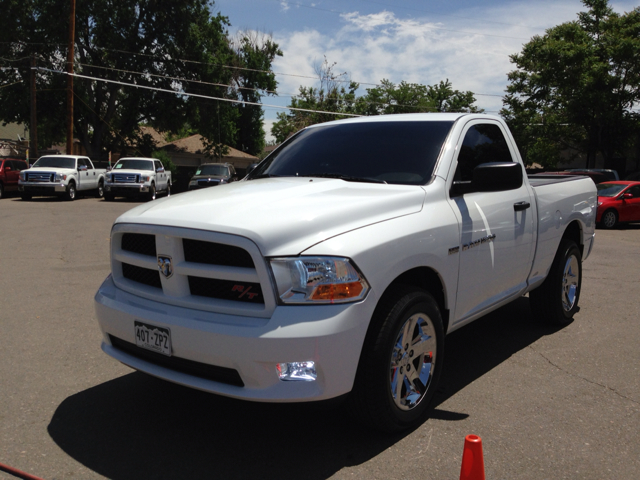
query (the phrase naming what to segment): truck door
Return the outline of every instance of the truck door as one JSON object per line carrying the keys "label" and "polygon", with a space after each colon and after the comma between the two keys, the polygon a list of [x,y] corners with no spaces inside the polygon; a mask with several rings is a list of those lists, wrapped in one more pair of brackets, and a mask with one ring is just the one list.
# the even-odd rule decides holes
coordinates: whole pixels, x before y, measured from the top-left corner
{"label": "truck door", "polygon": [[[454,195],[449,199],[460,221],[459,266],[459,277],[454,322],[463,321],[525,288],[528,275],[530,271],[533,252],[534,224],[533,216],[535,209],[530,207],[534,201],[526,180],[519,189],[491,192],[477,192]],[[480,164],[494,162],[513,162],[517,157],[498,122],[475,120],[466,125],[456,148],[456,163],[454,181],[470,181],[473,177],[473,169]]]}
{"label": "truck door", "polygon": [[76,190],[81,191],[87,190],[92,187],[90,187],[90,183],[89,172],[86,159],[82,158],[77,158],[77,181]]}
{"label": "truck door", "polygon": [[156,191],[162,191],[166,190],[167,182],[167,176],[163,166],[161,162],[155,159],[154,164],[154,168],[156,172]]}

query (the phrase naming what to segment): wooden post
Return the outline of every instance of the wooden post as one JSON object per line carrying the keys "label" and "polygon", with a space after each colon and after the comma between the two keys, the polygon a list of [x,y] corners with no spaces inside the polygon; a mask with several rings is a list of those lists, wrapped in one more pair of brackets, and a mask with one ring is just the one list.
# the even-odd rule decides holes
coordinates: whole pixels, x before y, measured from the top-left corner
{"label": "wooden post", "polygon": [[31,80],[30,91],[31,104],[30,107],[30,148],[32,157],[37,159],[38,155],[37,148],[37,120],[36,97],[36,58],[34,54],[32,54],[31,59],[30,82]]}
{"label": "wooden post", "polygon": [[69,41],[67,67],[68,78],[67,85],[67,138],[66,153],[69,155],[73,154],[73,93],[74,52],[75,30],[75,0],[71,0],[71,6],[69,18]]}

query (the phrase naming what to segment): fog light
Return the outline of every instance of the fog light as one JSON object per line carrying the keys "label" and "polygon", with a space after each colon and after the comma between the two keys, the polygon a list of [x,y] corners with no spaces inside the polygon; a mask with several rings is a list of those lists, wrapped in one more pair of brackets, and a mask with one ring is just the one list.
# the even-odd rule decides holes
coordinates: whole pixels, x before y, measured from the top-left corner
{"label": "fog light", "polygon": [[314,361],[307,361],[304,362],[279,363],[276,367],[280,380],[285,381],[315,381],[317,378],[317,374]]}

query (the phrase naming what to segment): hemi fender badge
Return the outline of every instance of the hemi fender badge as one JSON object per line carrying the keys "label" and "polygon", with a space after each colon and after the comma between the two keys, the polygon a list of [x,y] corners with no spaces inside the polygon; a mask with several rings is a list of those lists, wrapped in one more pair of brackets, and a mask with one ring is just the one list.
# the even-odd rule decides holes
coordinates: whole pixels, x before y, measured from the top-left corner
{"label": "hemi fender badge", "polygon": [[459,252],[460,247],[453,247],[448,250],[448,254],[450,255],[455,254]]}

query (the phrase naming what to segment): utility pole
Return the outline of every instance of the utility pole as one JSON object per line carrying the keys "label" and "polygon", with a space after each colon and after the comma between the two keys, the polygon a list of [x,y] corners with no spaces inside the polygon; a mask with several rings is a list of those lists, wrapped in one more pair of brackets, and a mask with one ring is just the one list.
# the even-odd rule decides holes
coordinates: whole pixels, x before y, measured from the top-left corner
{"label": "utility pole", "polygon": [[73,82],[74,60],[75,21],[75,0],[71,0],[71,6],[69,18],[69,41],[67,67],[68,78],[67,85],[67,139],[66,152],[68,155],[73,154],[73,115],[74,111],[73,106]]}
{"label": "utility pole", "polygon": [[30,82],[31,82],[30,91],[31,102],[30,117],[30,149],[32,157],[33,158],[37,159],[38,155],[37,148],[37,120],[36,97],[36,59],[35,54],[31,54],[31,59]]}

